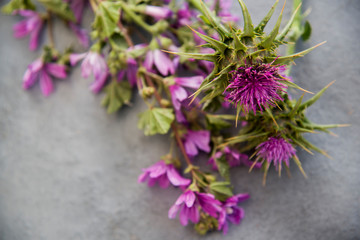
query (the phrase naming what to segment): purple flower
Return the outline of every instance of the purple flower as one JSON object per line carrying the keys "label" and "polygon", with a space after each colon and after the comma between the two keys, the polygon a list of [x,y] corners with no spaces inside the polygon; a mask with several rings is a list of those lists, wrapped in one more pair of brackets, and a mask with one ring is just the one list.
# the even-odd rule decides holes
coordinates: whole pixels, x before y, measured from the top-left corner
{"label": "purple flower", "polygon": [[14,37],[19,38],[21,38],[30,34],[30,36],[29,49],[33,51],[37,49],[38,45],[39,35],[43,26],[44,21],[38,13],[30,10],[18,10],[14,12],[14,13],[18,14],[26,18],[26,19],[19,22],[19,23],[15,24],[13,28],[14,32]]}
{"label": "purple flower", "polygon": [[128,82],[129,82],[132,87],[134,87],[137,83],[137,76],[138,66],[136,61],[135,60],[135,59],[129,57],[128,59],[127,57],[127,66],[126,70],[120,70],[118,76],[118,81],[121,81],[125,75],[126,74]]}
{"label": "purple flower", "polygon": [[172,12],[169,8],[165,7],[161,7],[157,6],[146,5],[145,11],[145,15],[146,14],[152,17],[153,17],[157,20],[159,20],[169,18],[172,16]]}
{"label": "purple flower", "polygon": [[214,195],[207,193],[203,193],[195,192],[189,189],[182,194],[178,198],[173,206],[169,209],[168,216],[171,220],[172,219],[176,218],[177,212],[180,210],[179,218],[182,225],[185,226],[188,224],[189,219],[194,223],[198,223],[200,219],[200,215],[199,208],[200,208],[206,213],[213,217],[217,218],[220,211],[222,211],[221,202],[215,199]]}
{"label": "purple flower", "polygon": [[260,158],[265,160],[268,162],[269,166],[273,160],[276,169],[281,168],[282,161],[283,162],[285,162],[286,166],[289,166],[289,159],[296,155],[296,151],[292,145],[292,144],[285,140],[284,138],[280,137],[269,137],[268,140],[262,143],[255,148],[258,150],[257,154],[256,154],[258,158]]}
{"label": "purple flower", "polygon": [[188,93],[184,88],[185,87],[192,89],[198,89],[200,86],[204,78],[201,76],[195,76],[191,77],[179,77],[174,79],[175,84],[170,86],[169,88],[171,95],[173,105],[175,110],[178,111],[181,109],[181,102],[188,98],[189,94]]}
{"label": "purple flower", "polygon": [[280,81],[287,81],[287,79],[280,73],[285,66],[271,66],[271,64],[262,64],[259,65],[240,67],[236,70],[231,72],[232,76],[232,79],[225,91],[230,92],[224,97],[227,100],[236,104],[234,105],[240,104],[247,113],[252,110],[255,114],[257,110],[263,111],[270,106],[275,106],[275,101],[282,101],[283,99],[280,94],[286,86],[286,85]]}
{"label": "purple flower", "polygon": [[[230,148],[226,146],[223,150],[223,151],[216,152],[214,156],[209,159],[208,164],[212,165],[212,169],[214,170],[218,170],[218,168],[216,164],[215,159],[218,159],[225,155],[225,157],[230,167],[234,167],[239,166],[242,164],[247,165],[245,166],[251,167],[253,163],[246,154],[239,153],[238,151],[231,149]],[[261,163],[256,163],[254,168],[259,168],[261,167]]]}
{"label": "purple flower", "polygon": [[90,47],[89,46],[89,38],[88,34],[86,30],[81,28],[81,27],[71,22],[70,21],[69,25],[71,29],[74,33],[83,47],[86,48]]}
{"label": "purple flower", "polygon": [[30,88],[35,82],[39,79],[41,89],[44,96],[50,95],[53,91],[53,85],[52,81],[51,76],[62,79],[66,78],[66,67],[63,65],[55,63],[44,63],[42,59],[38,59],[31,63],[28,67],[24,75],[23,80],[23,88],[26,89]]}
{"label": "purple flower", "polygon": [[193,14],[189,7],[189,4],[185,2],[184,4],[184,8],[178,10],[176,14],[177,15],[176,19],[176,23],[174,25],[176,28],[188,25],[191,25],[191,18],[193,15]]}
{"label": "purple flower", "polygon": [[73,12],[77,23],[80,23],[82,19],[83,13],[84,8],[87,1],[88,0],[64,0],[64,1],[69,3],[70,1],[70,7]]}
{"label": "purple flower", "polygon": [[139,175],[138,182],[143,182],[149,179],[148,182],[148,186],[152,186],[157,182],[159,183],[160,187],[164,188],[168,187],[170,182],[175,186],[187,186],[189,185],[191,181],[180,176],[180,175],[172,164],[167,164],[162,160],[145,169],[143,169],[143,174]]}
{"label": "purple flower", "polygon": [[229,221],[234,224],[240,224],[241,221],[244,217],[245,212],[244,212],[243,208],[241,208],[237,206],[238,202],[241,202],[248,199],[250,197],[249,194],[245,193],[246,194],[241,194],[235,195],[229,198],[223,203],[221,212],[220,212],[218,220],[218,230],[223,230],[224,235],[227,234],[228,230],[228,221]]}
{"label": "purple flower", "polygon": [[105,60],[103,56],[96,52],[92,52],[90,51],[85,53],[79,54],[71,54],[70,57],[70,62],[72,66],[76,65],[77,62],[83,59],[84,59],[81,66],[82,76],[82,77],[87,78],[92,72],[96,80],[91,84],[90,88],[93,92],[97,93],[101,90],[104,85],[105,84],[108,73],[108,68]]}
{"label": "purple flower", "polygon": [[186,153],[190,156],[196,156],[198,153],[198,149],[199,149],[207,153],[209,153],[211,149],[210,146],[210,132],[206,130],[202,130],[196,131],[188,130],[187,134],[185,136],[185,140],[184,145]]}
{"label": "purple flower", "polygon": [[146,55],[144,63],[144,67],[148,70],[151,71],[153,68],[153,64],[159,72],[164,76],[175,73],[175,68],[174,64],[168,56],[163,52],[158,49],[154,49],[156,50],[149,50]]}
{"label": "purple flower", "polygon": [[240,19],[236,16],[233,16],[231,13],[232,1],[230,0],[215,0],[213,4],[210,9],[212,10],[216,10],[218,11],[217,14],[221,19],[224,22],[236,22]]}

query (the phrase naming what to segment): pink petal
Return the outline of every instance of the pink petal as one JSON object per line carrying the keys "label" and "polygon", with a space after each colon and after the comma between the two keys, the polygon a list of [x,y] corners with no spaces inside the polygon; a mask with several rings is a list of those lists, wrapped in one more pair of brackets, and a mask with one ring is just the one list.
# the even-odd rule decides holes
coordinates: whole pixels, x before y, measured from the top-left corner
{"label": "pink petal", "polygon": [[183,226],[186,226],[188,223],[188,208],[185,206],[184,205],[180,212],[179,216],[180,222]]}
{"label": "pink petal", "polygon": [[140,183],[145,182],[148,177],[149,173],[147,172],[145,172],[141,174],[138,178],[138,183]]}
{"label": "pink petal", "polygon": [[101,90],[105,83],[107,78],[107,74],[105,74],[95,79],[95,81],[91,84],[90,88],[94,93],[98,93]]}
{"label": "pink petal", "polygon": [[28,68],[25,73],[23,79],[23,88],[26,89],[30,88],[35,82],[37,79],[38,74],[37,72],[33,72]]}
{"label": "pink petal", "polygon": [[148,51],[145,57],[145,60],[143,64],[144,66],[147,70],[152,70],[152,68],[154,61],[154,56],[152,51]]}
{"label": "pink petal", "polygon": [[191,77],[181,77],[175,78],[175,82],[179,85],[190,88],[194,89],[198,89],[203,81],[204,79],[204,77],[202,76],[195,76]]}
{"label": "pink petal", "polygon": [[44,96],[49,96],[53,91],[53,85],[52,80],[48,74],[44,71],[41,71],[40,74],[40,87]]}
{"label": "pink petal", "polygon": [[71,66],[74,66],[75,65],[87,55],[87,53],[84,53],[80,54],[70,54],[70,62]]}
{"label": "pink petal", "polygon": [[154,50],[154,63],[156,67],[163,76],[165,76],[169,74],[169,73],[174,74],[175,70],[173,62],[170,59],[166,54],[158,49]]}
{"label": "pink petal", "polygon": [[184,186],[189,185],[191,181],[180,176],[180,175],[172,165],[168,165],[167,174],[167,176],[170,182],[175,186]]}
{"label": "pink petal", "polygon": [[198,153],[198,151],[194,143],[191,139],[188,138],[184,143],[185,150],[188,155],[191,156],[196,156]]}
{"label": "pink petal", "polygon": [[30,35],[29,47],[30,51],[31,49],[32,51],[37,49],[38,45],[39,37],[42,27],[42,22],[39,22],[39,23],[33,30]]}
{"label": "pink petal", "polygon": [[179,205],[174,204],[170,209],[169,208],[168,215],[169,219],[173,219],[176,218],[176,215],[178,211],[181,206]]}
{"label": "pink petal", "polygon": [[45,67],[47,72],[55,77],[62,79],[67,77],[66,70],[66,69],[65,65],[58,64],[54,63],[49,63],[45,65]]}
{"label": "pink petal", "polygon": [[158,178],[159,187],[160,186],[162,188],[166,188],[168,187],[170,183],[169,180],[165,174],[161,176]]}

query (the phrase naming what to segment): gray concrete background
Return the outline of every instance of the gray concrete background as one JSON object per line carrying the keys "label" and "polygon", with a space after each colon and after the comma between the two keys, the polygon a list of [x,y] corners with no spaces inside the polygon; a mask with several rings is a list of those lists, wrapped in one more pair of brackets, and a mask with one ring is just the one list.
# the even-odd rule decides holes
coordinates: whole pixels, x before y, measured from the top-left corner
{"label": "gray concrete background", "polygon": [[[135,97],[133,106],[113,115],[108,115],[100,105],[101,96],[91,94],[88,89],[90,80],[81,79],[79,67],[74,70],[68,80],[55,80],[56,92],[50,98],[43,98],[38,85],[26,92],[21,89],[22,77],[27,65],[37,57],[37,53],[29,52],[27,48],[28,38],[17,40],[11,37],[12,26],[19,18],[0,15],[0,221],[0,240],[114,240],[205,239],[196,235],[191,226],[183,228],[177,220],[168,220],[167,211],[181,192],[177,189],[163,190],[157,187],[150,189],[136,181],[141,169],[158,160],[168,149],[168,136],[146,137],[136,128],[137,114],[145,107],[140,99]],[[267,187],[261,187],[262,172],[247,173],[247,169],[239,168],[232,171],[232,177],[235,184],[235,192],[251,192],[251,199],[242,205],[247,215],[240,226],[232,226],[227,236],[223,237],[221,233],[209,234],[207,239],[360,239],[360,150],[359,64],[360,44],[360,0],[319,0],[304,2],[305,8],[312,7],[310,18],[314,31],[310,41],[299,45],[300,50],[326,40],[326,44],[304,58],[297,61],[292,74],[296,82],[304,88],[316,92],[333,80],[338,80],[308,112],[309,118],[318,123],[351,123],[352,127],[334,130],[338,138],[321,134],[308,136],[309,140],[327,151],[334,159],[329,159],[319,154],[312,156],[303,151],[297,151],[309,178],[305,180],[294,165],[291,169],[292,178],[283,177],[279,179],[274,170],[269,173]],[[247,2],[255,23],[265,14],[273,1],[257,0]],[[72,43],[81,51],[75,40],[61,24],[56,24],[56,43],[63,48]],[[285,18],[290,17],[288,8]]]}

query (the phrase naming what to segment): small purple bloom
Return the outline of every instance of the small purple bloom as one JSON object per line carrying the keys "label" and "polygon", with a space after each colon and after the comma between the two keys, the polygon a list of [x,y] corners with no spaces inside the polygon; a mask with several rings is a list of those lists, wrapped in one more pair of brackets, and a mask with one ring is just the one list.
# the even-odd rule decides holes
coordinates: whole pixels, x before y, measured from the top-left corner
{"label": "small purple bloom", "polygon": [[214,195],[207,193],[203,193],[195,192],[189,189],[182,194],[178,198],[173,206],[169,209],[168,216],[171,220],[172,219],[176,218],[177,212],[180,210],[179,218],[182,225],[185,226],[188,224],[189,219],[194,223],[198,223],[200,219],[200,215],[199,208],[200,208],[206,213],[213,217],[217,218],[220,211],[222,211],[221,202],[215,199]]}
{"label": "small purple bloom", "polygon": [[105,83],[108,75],[108,69],[104,56],[96,52],[89,52],[80,54],[71,54],[70,57],[70,62],[72,66],[76,65],[77,62],[83,59],[84,59],[81,65],[82,77],[87,78],[92,72],[96,80],[91,84],[90,88],[93,92],[97,93],[101,90]]}
{"label": "small purple bloom", "polygon": [[154,49],[156,50],[149,50],[146,55],[144,63],[144,67],[149,71],[153,70],[153,66],[155,66],[158,71],[164,76],[175,73],[175,68],[174,64],[168,56],[163,52],[158,49]]}
{"label": "small purple bloom", "polygon": [[245,213],[243,209],[243,208],[238,207],[238,202],[241,202],[246,200],[250,197],[249,194],[245,193],[246,194],[238,194],[233,196],[229,198],[223,203],[221,212],[220,212],[218,220],[218,230],[222,230],[224,235],[227,234],[228,230],[228,221],[229,221],[234,224],[240,224],[241,221],[244,217]]}
{"label": "small purple bloom", "polygon": [[279,92],[283,92],[286,87],[286,85],[280,81],[288,81],[288,79],[281,75],[281,70],[285,67],[281,66],[273,66],[270,64],[257,65],[240,67],[238,69],[231,72],[232,76],[230,83],[226,89],[228,93],[225,97],[226,100],[234,103],[235,105],[240,104],[247,113],[252,110],[255,114],[257,110],[263,111],[270,106],[275,106],[275,101],[284,101]]}
{"label": "small purple bloom", "polygon": [[166,19],[171,17],[172,16],[172,12],[169,8],[165,7],[161,7],[157,6],[146,5],[145,12],[145,14],[155,18],[157,20]]}
{"label": "small purple bloom", "polygon": [[137,63],[135,59],[129,57],[128,59],[127,57],[127,68],[124,70],[120,70],[118,76],[118,81],[121,81],[125,75],[126,74],[128,82],[129,82],[132,87],[136,86],[137,82],[137,75],[138,67]]}
{"label": "small purple bloom", "polygon": [[188,93],[184,88],[185,87],[195,90],[199,88],[201,84],[204,79],[202,76],[195,76],[191,77],[178,77],[174,79],[175,84],[170,86],[169,89],[171,93],[173,106],[176,110],[180,110],[181,106],[181,102],[188,98],[189,94]]}
{"label": "small purple bloom", "polygon": [[148,182],[148,186],[152,186],[157,182],[159,183],[160,187],[165,188],[169,186],[170,182],[175,186],[187,186],[192,182],[188,179],[186,179],[180,176],[180,175],[172,164],[167,164],[162,160],[145,169],[143,169],[143,174],[139,175],[138,182],[143,182],[149,179]]}
{"label": "small purple bloom", "polygon": [[230,0],[215,0],[211,8],[209,9],[213,10],[217,10],[218,11],[217,14],[221,19],[224,22],[236,22],[240,19],[238,17],[231,14],[232,1]]}
{"label": "small purple bloom", "polygon": [[190,156],[196,156],[198,153],[198,149],[203,151],[207,153],[209,153],[211,149],[210,146],[210,132],[206,130],[202,130],[196,131],[188,130],[187,135],[186,133],[185,138],[184,145],[186,153]]}
{"label": "small purple bloom", "polygon": [[19,23],[15,24],[13,28],[14,32],[14,37],[19,38],[21,38],[30,34],[30,36],[29,49],[33,51],[37,49],[38,45],[39,35],[43,26],[44,21],[38,13],[30,10],[18,10],[14,12],[14,13],[22,16],[26,18],[26,19],[19,22]]}
{"label": "small purple bloom", "polygon": [[175,25],[175,27],[180,27],[188,25],[191,25],[191,17],[193,16],[192,12],[189,7],[189,5],[188,3],[184,3],[184,8],[178,10],[176,14],[177,15],[176,20],[177,21]]}
{"label": "small purple bloom", "polygon": [[284,138],[280,137],[269,137],[268,140],[262,143],[255,148],[258,150],[257,154],[256,154],[258,158],[261,158],[267,161],[269,165],[270,165],[273,160],[276,169],[281,168],[282,161],[283,162],[285,162],[286,166],[289,166],[289,159],[295,156],[296,155],[296,151],[292,144],[285,140]]}
{"label": "small purple bloom", "polygon": [[[215,159],[218,159],[225,155],[225,157],[230,167],[234,167],[239,166],[242,164],[247,165],[245,166],[251,167],[253,163],[246,154],[239,153],[239,152],[226,146],[223,150],[223,151],[216,152],[214,156],[209,159],[208,164],[212,165],[212,169],[214,170],[218,170],[218,168],[216,164]],[[259,168],[261,167],[261,163],[256,163],[254,168]]]}
{"label": "small purple bloom", "polygon": [[83,29],[79,26],[71,22],[70,21],[69,25],[71,29],[74,33],[83,47],[86,48],[90,47],[89,46],[89,42],[90,42],[89,38],[88,33],[85,29]]}
{"label": "small purple bloom", "polygon": [[30,88],[39,78],[40,87],[44,96],[49,96],[53,91],[53,85],[52,81],[51,76],[62,79],[66,78],[67,74],[66,73],[66,69],[65,65],[54,63],[44,63],[42,59],[38,59],[31,63],[28,67],[24,75],[23,80],[23,88],[26,89]]}

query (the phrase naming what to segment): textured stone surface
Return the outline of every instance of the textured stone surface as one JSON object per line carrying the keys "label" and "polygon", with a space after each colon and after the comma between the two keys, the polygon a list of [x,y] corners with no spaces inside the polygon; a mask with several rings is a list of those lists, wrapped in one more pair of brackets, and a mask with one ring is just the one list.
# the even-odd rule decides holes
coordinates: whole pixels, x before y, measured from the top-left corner
{"label": "textured stone surface", "polygon": [[[168,136],[146,137],[136,128],[137,114],[144,107],[140,99],[134,99],[133,107],[129,107],[114,115],[108,115],[99,104],[101,97],[91,94],[88,89],[90,80],[81,79],[79,67],[71,73],[70,79],[56,81],[56,92],[50,98],[43,98],[37,85],[28,92],[24,92],[21,87],[21,79],[27,64],[35,59],[38,53],[29,52],[27,48],[28,39],[14,40],[11,35],[12,26],[19,18],[0,15],[0,218],[0,240],[114,240],[205,239],[196,235],[191,226],[183,228],[177,220],[167,220],[167,211],[180,193],[178,189],[163,190],[156,187],[150,189],[135,182],[142,168],[155,162],[168,148]],[[292,178],[283,177],[279,179],[274,171],[269,172],[267,187],[261,187],[262,172],[247,173],[245,168],[234,169],[231,174],[235,184],[235,192],[250,192],[252,198],[243,204],[247,215],[240,226],[231,226],[228,236],[223,237],[221,233],[209,234],[206,239],[360,239],[360,175],[359,76],[360,0],[329,0],[325,1],[305,1],[304,6],[313,8],[309,18],[314,30],[310,42],[298,44],[299,51],[327,39],[328,43],[297,62],[292,75],[297,83],[307,89],[316,92],[333,80],[338,80],[308,112],[310,120],[321,123],[351,123],[352,127],[334,130],[338,138],[321,134],[308,136],[309,140],[327,151],[334,159],[329,159],[319,154],[312,156],[299,149],[299,156],[310,179],[304,179],[295,166],[291,168]],[[272,0],[246,1],[256,23],[267,12]],[[56,42],[63,47],[77,42],[61,24],[56,24]]]}

